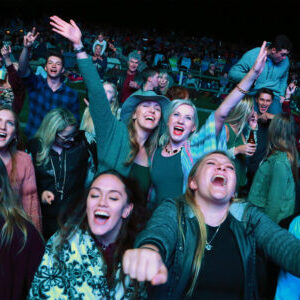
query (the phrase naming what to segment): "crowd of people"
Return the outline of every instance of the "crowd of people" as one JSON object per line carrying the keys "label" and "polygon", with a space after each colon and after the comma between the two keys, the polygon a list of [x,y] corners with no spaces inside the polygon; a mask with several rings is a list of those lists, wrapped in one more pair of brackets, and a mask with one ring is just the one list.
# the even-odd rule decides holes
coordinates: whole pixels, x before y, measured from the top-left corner
{"label": "crowd of people", "polygon": [[[168,39],[156,33],[135,39],[135,34],[100,32],[94,37],[80,25],[52,15],[49,27],[26,30],[20,19],[14,33],[5,31],[1,52],[0,109],[0,299],[266,299],[300,298],[300,247],[297,138],[299,130],[289,106],[297,91],[297,79],[291,75],[289,55],[293,45],[285,35],[279,35],[272,41],[244,53],[228,51],[221,43],[205,38],[177,39],[171,34]],[[179,79],[172,73],[176,68],[187,73],[185,81],[197,88],[214,88],[208,78],[223,75],[222,100],[217,109],[211,112],[203,124],[199,124],[197,108],[190,99],[189,90],[177,84]],[[78,92],[69,86],[65,76],[66,70],[70,81],[76,73],[86,88],[85,109],[81,116]],[[18,115],[22,110],[27,93],[29,111],[25,132],[26,141],[22,143]],[[188,71],[197,67],[206,76],[199,81]],[[44,68],[33,70],[32,60],[44,59]],[[230,79],[232,87],[226,86]]]}

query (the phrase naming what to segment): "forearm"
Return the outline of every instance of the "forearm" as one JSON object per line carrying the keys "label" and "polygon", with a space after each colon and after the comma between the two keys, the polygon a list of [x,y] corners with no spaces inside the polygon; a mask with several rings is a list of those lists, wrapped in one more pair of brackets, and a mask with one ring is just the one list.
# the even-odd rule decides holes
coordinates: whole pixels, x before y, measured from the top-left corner
{"label": "forearm", "polygon": [[216,131],[216,135],[218,135],[222,127],[225,120],[229,114],[232,109],[238,104],[245,95],[246,94],[242,91],[248,92],[255,80],[257,79],[258,75],[256,71],[252,68],[250,70],[242,80],[230,93],[225,99],[215,112]]}
{"label": "forearm", "polygon": [[29,62],[29,55],[30,49],[26,47],[23,47],[23,49],[19,58],[19,73],[21,77],[28,77],[30,73]]}

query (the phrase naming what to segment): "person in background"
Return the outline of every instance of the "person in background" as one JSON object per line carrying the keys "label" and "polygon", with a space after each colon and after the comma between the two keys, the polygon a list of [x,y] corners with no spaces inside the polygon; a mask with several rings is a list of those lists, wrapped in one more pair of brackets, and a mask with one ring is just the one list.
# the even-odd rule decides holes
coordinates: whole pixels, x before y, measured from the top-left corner
{"label": "person in background", "polygon": [[[286,35],[277,35],[273,42],[269,42],[267,46],[268,57],[265,69],[254,85],[252,91],[255,95],[260,88],[268,88],[273,90],[275,96],[268,113],[275,114],[282,112],[281,101],[284,101],[289,71],[289,61],[288,56],[292,48],[292,44]],[[260,48],[255,48],[245,53],[242,57],[229,71],[229,79],[230,79],[236,82],[240,81],[253,65],[260,50]]]}
{"label": "person in background", "polygon": [[268,142],[266,158],[259,167],[254,177],[253,182],[248,197],[248,201],[255,205],[259,208],[275,222],[278,223],[282,220],[294,214],[295,204],[295,186],[298,180],[298,154],[296,148],[294,122],[293,117],[284,112],[274,117],[270,124],[268,132]]}
{"label": "person in background", "polygon": [[45,115],[52,109],[59,107],[63,107],[71,111],[79,122],[79,104],[77,92],[66,85],[62,81],[62,75],[64,71],[63,58],[59,53],[54,52],[49,54],[45,68],[47,75],[46,80],[39,76],[35,76],[29,66],[29,54],[34,42],[39,35],[33,27],[32,32],[28,32],[24,37],[24,46],[19,59],[19,73],[23,80],[28,92],[29,102],[29,112],[27,124],[25,131],[28,138],[31,138],[39,127]]}
{"label": "person in background", "polygon": [[19,122],[15,112],[8,106],[0,106],[0,156],[7,169],[11,185],[14,191],[19,197],[23,208],[28,217],[36,227],[38,231],[42,232],[42,221],[40,204],[38,198],[35,173],[33,164],[30,156],[23,151],[18,150],[21,143],[20,142]]}
{"label": "person in background", "polygon": [[71,112],[63,108],[56,108],[48,113],[45,117],[35,136],[28,144],[28,149],[32,156],[35,169],[37,183],[38,193],[41,203],[43,222],[43,235],[47,241],[58,228],[58,218],[60,214],[68,205],[76,200],[84,189],[84,185],[86,178],[87,168],[90,152],[88,148],[88,144],[85,139],[84,132],[78,130],[77,120]]}
{"label": "person in background", "polygon": [[22,80],[18,74],[18,66],[15,62],[14,65],[11,60],[11,46],[3,46],[1,49],[0,63],[0,67],[4,68],[7,72],[5,77],[0,79],[0,98],[1,104],[5,104],[10,105],[13,110],[18,114],[19,114],[23,106],[25,98],[25,88],[24,84]]}

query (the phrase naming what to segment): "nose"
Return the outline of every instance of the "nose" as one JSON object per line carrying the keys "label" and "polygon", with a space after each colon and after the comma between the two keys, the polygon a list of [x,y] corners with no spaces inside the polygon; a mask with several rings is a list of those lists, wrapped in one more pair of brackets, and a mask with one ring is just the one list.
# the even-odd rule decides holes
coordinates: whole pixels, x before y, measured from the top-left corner
{"label": "nose", "polygon": [[5,129],[5,122],[1,121],[0,122],[0,127],[1,129]]}
{"label": "nose", "polygon": [[225,171],[226,169],[224,165],[220,164],[217,166],[217,170]]}
{"label": "nose", "polygon": [[101,195],[99,198],[99,203],[98,201],[99,206],[103,207],[107,207],[107,196],[105,195]]}

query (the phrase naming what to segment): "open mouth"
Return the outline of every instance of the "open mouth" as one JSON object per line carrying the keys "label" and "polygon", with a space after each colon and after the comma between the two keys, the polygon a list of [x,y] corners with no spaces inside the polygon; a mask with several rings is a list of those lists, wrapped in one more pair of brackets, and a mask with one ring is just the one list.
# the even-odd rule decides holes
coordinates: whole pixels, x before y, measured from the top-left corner
{"label": "open mouth", "polygon": [[0,139],[6,139],[7,135],[6,133],[0,133]]}
{"label": "open mouth", "polygon": [[184,130],[184,128],[180,126],[175,126],[173,130],[173,132],[174,134],[179,136],[183,134]]}
{"label": "open mouth", "polygon": [[146,116],[145,119],[149,121],[154,121],[154,117],[152,116]]}
{"label": "open mouth", "polygon": [[102,225],[106,224],[106,223],[110,217],[110,216],[107,212],[103,211],[96,211],[94,214],[95,220],[97,224]]}
{"label": "open mouth", "polygon": [[213,177],[211,181],[213,184],[213,185],[217,186],[221,186],[222,187],[226,185],[227,184],[227,180],[224,176],[220,175],[217,175]]}

